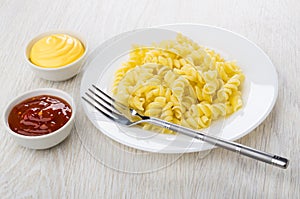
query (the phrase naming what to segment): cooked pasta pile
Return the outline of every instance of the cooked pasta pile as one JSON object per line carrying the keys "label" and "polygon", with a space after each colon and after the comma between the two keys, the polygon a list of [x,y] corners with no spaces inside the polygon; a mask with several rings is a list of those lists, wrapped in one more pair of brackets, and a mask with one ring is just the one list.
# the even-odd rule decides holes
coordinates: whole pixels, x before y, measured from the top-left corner
{"label": "cooked pasta pile", "polygon": [[[113,89],[114,96],[121,102],[136,110],[143,115],[159,118],[177,124],[196,129],[201,129],[209,127],[211,121],[231,114],[242,107],[242,102],[240,86],[244,79],[244,76],[240,68],[232,61],[226,61],[221,56],[210,49],[204,48],[181,34],[178,34],[175,40],[169,40],[150,46],[134,46],[130,54],[129,58],[115,74]],[[146,129],[159,131],[163,133],[172,133],[171,131],[146,124],[142,127]]]}

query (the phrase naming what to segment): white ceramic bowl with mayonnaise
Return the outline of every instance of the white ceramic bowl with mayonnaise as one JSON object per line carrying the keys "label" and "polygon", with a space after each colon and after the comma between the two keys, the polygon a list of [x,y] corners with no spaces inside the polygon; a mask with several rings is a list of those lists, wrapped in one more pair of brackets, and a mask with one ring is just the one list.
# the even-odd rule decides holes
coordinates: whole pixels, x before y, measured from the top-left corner
{"label": "white ceramic bowl with mayonnaise", "polygon": [[[56,81],[62,81],[67,80],[78,74],[86,59],[88,48],[87,43],[84,38],[77,34],[72,32],[66,31],[49,31],[51,32],[46,32],[39,35],[32,39],[27,45],[25,51],[25,55],[26,61],[27,63],[36,74],[39,77],[47,80]],[[84,51],[82,55],[71,63],[57,67],[52,68],[42,67],[33,63],[30,59],[30,53],[33,46],[33,45],[41,39],[48,36],[54,35],[55,34],[63,34],[68,35],[79,40],[83,46],[84,47]]]}

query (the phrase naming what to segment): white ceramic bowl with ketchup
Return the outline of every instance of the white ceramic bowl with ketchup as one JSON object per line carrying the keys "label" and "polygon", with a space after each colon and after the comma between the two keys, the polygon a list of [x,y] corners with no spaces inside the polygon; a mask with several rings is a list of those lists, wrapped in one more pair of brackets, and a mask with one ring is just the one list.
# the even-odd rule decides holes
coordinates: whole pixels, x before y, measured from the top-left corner
{"label": "white ceramic bowl with ketchup", "polygon": [[[4,123],[8,132],[17,143],[22,146],[33,149],[45,149],[50,148],[62,142],[70,133],[73,127],[76,110],[73,99],[70,95],[63,91],[57,89],[47,88],[39,88],[41,89],[32,90],[28,92],[22,94],[11,101],[7,106],[4,112]],[[33,98],[31,97],[41,96],[41,95],[58,97],[58,99],[61,99],[66,102],[70,106],[71,110],[71,114],[67,122],[63,126],[56,130],[50,133],[41,135],[28,135],[20,134],[12,130],[9,124],[9,116],[15,106],[23,102],[28,99]]]}

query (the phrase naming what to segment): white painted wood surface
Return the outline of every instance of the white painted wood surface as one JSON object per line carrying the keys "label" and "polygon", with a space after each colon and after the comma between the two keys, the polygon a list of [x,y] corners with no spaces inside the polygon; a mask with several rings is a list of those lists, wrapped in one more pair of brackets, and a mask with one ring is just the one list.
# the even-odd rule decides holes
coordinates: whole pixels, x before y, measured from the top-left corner
{"label": "white painted wood surface", "polygon": [[[51,87],[61,89],[72,94],[75,86],[80,85],[80,77],[63,82],[51,82],[37,78],[25,63],[23,53],[26,42],[38,33],[56,29],[72,30],[80,33],[88,40],[90,52],[107,39],[119,33],[137,28],[146,27],[170,23],[188,22],[208,24],[223,27],[243,35],[257,44],[268,54],[277,69],[279,77],[279,96],[274,109],[270,115],[258,128],[237,142],[259,149],[282,155],[290,158],[290,167],[285,171],[238,155],[221,149],[212,150],[208,153],[194,153],[182,155],[177,161],[175,156],[148,154],[143,161],[136,157],[140,152],[121,145],[112,141],[99,133],[99,157],[94,156],[80,138],[75,129],[65,142],[51,149],[39,151],[31,150],[18,146],[7,133],[2,122],[0,128],[0,198],[300,198],[300,122],[299,97],[300,89],[299,83],[300,35],[300,2],[296,0],[271,0],[267,1],[253,0],[200,1],[196,0],[177,1],[173,0],[130,0],[126,1],[116,0],[54,0],[50,1],[40,0],[0,0],[0,86],[1,90],[0,105],[1,115],[7,102],[18,94],[31,89],[43,87]],[[176,161],[156,171],[138,174],[118,171],[106,165],[112,165],[120,169],[142,171],[146,168],[157,167],[157,165],[163,165],[172,160]],[[90,125],[85,128],[87,133],[95,131],[94,126]],[[122,150],[128,153],[118,153]]]}

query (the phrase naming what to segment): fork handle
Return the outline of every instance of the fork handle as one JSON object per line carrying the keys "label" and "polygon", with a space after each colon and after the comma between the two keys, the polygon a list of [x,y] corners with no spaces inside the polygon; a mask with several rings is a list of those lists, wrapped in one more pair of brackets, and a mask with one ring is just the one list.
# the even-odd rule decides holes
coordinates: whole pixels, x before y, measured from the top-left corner
{"label": "fork handle", "polygon": [[150,117],[147,121],[148,122],[155,125],[186,135],[190,137],[192,137],[210,144],[215,145],[228,150],[239,153],[240,154],[260,161],[279,167],[285,169],[288,167],[289,160],[286,158],[260,151],[244,145],[229,141],[213,136],[201,133],[202,132],[197,131],[178,125],[162,120],[155,118]]}

